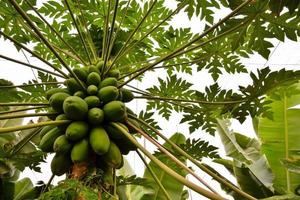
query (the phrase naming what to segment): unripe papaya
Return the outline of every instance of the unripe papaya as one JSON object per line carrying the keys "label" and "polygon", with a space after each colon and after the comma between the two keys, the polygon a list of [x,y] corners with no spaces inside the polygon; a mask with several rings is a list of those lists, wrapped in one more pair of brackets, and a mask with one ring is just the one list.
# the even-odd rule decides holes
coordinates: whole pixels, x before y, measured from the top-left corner
{"label": "unripe papaya", "polygon": [[53,152],[53,145],[56,139],[57,138],[64,133],[58,128],[56,127],[52,129],[43,136],[40,142],[39,147],[42,151],[47,152]]}
{"label": "unripe papaya", "polygon": [[96,66],[92,65],[88,67],[88,69],[89,73],[93,73],[94,72],[98,74],[100,74],[100,72],[98,68]]}
{"label": "unripe papaya", "polygon": [[74,121],[76,122],[72,122],[67,128],[65,133],[68,140],[75,141],[81,140],[83,138],[88,135],[89,127],[87,123],[83,121]]}
{"label": "unripe papaya", "polygon": [[102,157],[105,162],[106,162],[108,166],[115,168],[117,168],[117,169],[121,167],[123,160],[122,162],[123,157],[120,151],[120,150],[117,145],[113,142],[111,142],[108,151]]}
{"label": "unripe papaya", "polygon": [[70,168],[72,164],[72,162],[69,154],[55,154],[51,162],[51,170],[54,175],[60,176],[64,174],[69,171]]}
{"label": "unripe papaya", "polygon": [[[55,120],[56,121],[65,120],[69,120],[66,115],[67,114],[61,114],[57,116]],[[62,125],[56,126],[62,130],[65,130],[67,128],[68,124],[66,124]]]}
{"label": "unripe papaya", "polygon": [[53,89],[48,89],[50,90],[46,91],[46,99],[49,100],[52,95],[59,92],[68,93],[69,93],[68,89],[66,88],[51,88]]}
{"label": "unripe papaya", "polygon": [[44,135],[50,131],[52,129],[56,127],[55,125],[49,125],[44,127],[43,127],[40,132],[39,134],[40,140],[42,139]]}
{"label": "unripe papaya", "polygon": [[[119,147],[120,150],[123,155],[126,155],[131,151],[137,150],[137,148],[132,141],[127,138],[121,138],[123,139],[114,140],[115,144]],[[133,138],[136,140],[134,137]]]}
{"label": "unripe papaya", "polygon": [[88,85],[87,92],[89,95],[97,95],[98,91],[98,87],[94,85],[90,85],[89,87]]}
{"label": "unripe papaya", "polygon": [[77,96],[83,99],[87,96],[86,95],[84,91],[78,91],[74,93],[74,96]]}
{"label": "unripe papaya", "polygon": [[100,99],[96,96],[89,96],[84,99],[84,100],[87,104],[89,109],[90,108],[99,107],[100,105]]}
{"label": "unripe papaya", "polygon": [[124,103],[120,101],[112,101],[104,105],[103,109],[105,118],[105,120],[116,122],[120,122],[125,120],[127,116],[126,113],[126,108]]}
{"label": "unripe papaya", "polygon": [[102,88],[101,88],[98,93],[98,96],[100,99],[104,104],[109,102],[112,101],[117,100],[119,93],[119,91],[117,87],[113,86],[107,86]]}
{"label": "unripe papaya", "polygon": [[[75,78],[70,78],[66,80],[65,83],[66,84],[69,91],[73,93],[74,93],[82,89],[80,84],[77,82]],[[85,85],[82,81],[81,83],[84,85]]]}
{"label": "unripe papaya", "polygon": [[74,163],[80,163],[86,161],[88,159],[89,151],[89,144],[87,139],[82,139],[82,140],[76,143],[73,147],[71,151],[71,159],[73,162]]}
{"label": "unripe papaya", "polygon": [[120,71],[117,69],[113,69],[115,70],[110,70],[107,74],[108,77],[113,77],[117,79],[120,77]]}
{"label": "unripe papaya", "polygon": [[92,148],[96,154],[101,155],[105,154],[108,150],[110,145],[110,140],[105,130],[105,129],[100,126],[98,126],[91,129],[89,138],[90,144]]}
{"label": "unripe papaya", "polygon": [[88,74],[87,70],[86,70],[83,68],[74,68],[73,71],[80,80],[85,82],[87,78]]}
{"label": "unripe papaya", "polygon": [[72,143],[67,139],[66,135],[62,135],[57,138],[56,139],[53,145],[53,150],[57,153],[68,153],[72,148]]}
{"label": "unripe papaya", "polygon": [[50,106],[56,111],[58,112],[62,112],[63,110],[63,104],[65,99],[70,96],[70,95],[66,93],[59,92],[54,94],[50,97],[49,102]]}
{"label": "unripe papaya", "polygon": [[107,167],[104,171],[102,178],[103,182],[103,186],[107,189],[114,184],[113,177],[113,168],[109,167]]}
{"label": "unripe papaya", "polygon": [[[110,124],[104,126],[104,127],[110,138],[115,139],[120,139],[125,137],[126,138],[120,129],[116,127],[111,125],[111,123],[108,123]],[[123,124],[118,122],[114,122],[123,128],[126,132],[129,132],[128,128]]]}
{"label": "unripe papaya", "polygon": [[[55,110],[51,107],[50,106],[47,110],[48,113],[54,113],[58,111]],[[53,114],[47,116],[47,118],[49,118],[51,120],[55,120],[55,119],[58,115],[59,114],[55,115],[51,115]]]}
{"label": "unripe papaya", "polygon": [[69,119],[76,120],[80,120],[84,119],[88,111],[88,105],[84,100],[79,97],[75,96],[69,96],[71,97],[67,97],[63,103],[63,110]]}
{"label": "unripe papaya", "polygon": [[103,60],[99,60],[96,65],[96,68],[101,72],[103,68],[104,62]]}
{"label": "unripe papaya", "polygon": [[134,95],[133,94],[130,90],[123,88],[121,88],[120,91],[122,94],[122,99],[121,101],[126,103],[132,101],[134,99]]}
{"label": "unripe papaya", "polygon": [[96,85],[96,86],[100,84],[101,80],[101,79],[100,75],[96,72],[93,72],[89,74],[87,78],[87,85]]}
{"label": "unripe papaya", "polygon": [[89,110],[88,113],[88,120],[90,124],[97,125],[101,124],[104,120],[104,114],[103,110],[102,110],[99,108],[93,108]]}
{"label": "unripe papaya", "polygon": [[102,88],[108,86],[113,86],[117,87],[118,83],[117,79],[113,77],[109,77],[107,78],[106,78],[102,81],[101,82],[99,86],[99,88]]}

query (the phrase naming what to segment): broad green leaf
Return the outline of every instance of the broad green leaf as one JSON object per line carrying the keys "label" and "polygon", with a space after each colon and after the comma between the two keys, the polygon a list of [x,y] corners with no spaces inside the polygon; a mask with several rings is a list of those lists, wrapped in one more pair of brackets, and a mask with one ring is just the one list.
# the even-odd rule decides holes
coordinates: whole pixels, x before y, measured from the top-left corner
{"label": "broad green leaf", "polygon": [[299,167],[299,163],[296,162],[300,160],[298,153],[300,149],[299,137],[300,123],[299,125],[300,117],[300,109],[290,108],[300,103],[300,95],[295,95],[291,96],[290,88],[284,88],[271,95],[276,96],[277,99],[270,105],[273,113],[273,120],[262,118],[259,119],[258,128],[258,135],[262,142],[262,146],[261,147],[262,151],[267,157],[272,170],[275,175],[274,186],[277,191],[283,194],[287,192],[294,192],[296,188],[300,185],[300,174],[295,173],[295,170],[288,170],[289,166],[285,167],[287,161],[291,161]]}
{"label": "broad green leaf", "polygon": [[[183,189],[183,185],[175,180],[175,179],[167,174],[160,168],[152,162],[150,162],[149,165],[152,169],[170,196],[172,200],[182,200],[181,197],[184,190]],[[166,198],[164,194],[160,189],[156,183],[148,170],[146,169],[144,173],[144,178],[147,178],[152,184],[148,187],[152,189],[152,193],[146,194],[142,196],[141,200],[165,200]],[[168,158],[168,157],[161,153],[155,153],[154,155],[161,161],[169,167],[176,171],[178,173],[183,176],[186,176],[186,172],[173,163],[174,162]],[[178,145],[186,143],[185,142],[185,136],[179,133],[176,133],[169,139]],[[172,151],[176,156],[178,158],[183,162],[185,163],[187,161],[182,156],[176,155],[176,152]],[[167,143],[163,144],[168,146]]]}

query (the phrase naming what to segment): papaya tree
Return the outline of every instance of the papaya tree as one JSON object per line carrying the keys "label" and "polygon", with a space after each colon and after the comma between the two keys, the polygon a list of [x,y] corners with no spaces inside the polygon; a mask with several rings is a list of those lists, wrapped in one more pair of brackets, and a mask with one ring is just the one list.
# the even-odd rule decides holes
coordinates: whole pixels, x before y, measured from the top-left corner
{"label": "papaya tree", "polygon": [[[210,181],[205,180],[196,172],[195,167],[215,180],[228,195],[235,199],[300,199],[300,167],[298,133],[299,109],[291,107],[299,104],[299,85],[300,71],[282,69],[274,72],[268,66],[252,71],[242,60],[258,53],[268,61],[275,42],[289,40],[297,41],[300,34],[300,0],[205,0],[201,1],[187,0],[168,1],[158,0],[141,1],[135,0],[87,0],[38,1],[34,0],[1,0],[0,5],[0,37],[11,44],[28,58],[28,63],[1,53],[0,58],[33,70],[38,76],[21,85],[17,85],[2,77],[0,84],[0,177],[1,199],[155,199],[180,200],[189,198],[188,191],[192,190],[202,198],[219,200],[228,198],[214,188]],[[33,183],[27,178],[18,180],[19,175],[26,167],[42,173],[49,170],[39,166],[51,154],[50,166],[52,175],[48,182]],[[224,89],[218,80],[224,73],[235,74],[247,73],[252,84],[240,86],[236,89]],[[185,138],[187,134],[174,133],[169,139],[161,126],[164,121],[168,122],[174,113],[180,116],[180,124],[188,125],[188,133],[197,136]],[[247,117],[252,119],[258,140],[230,130],[230,120],[245,121]],[[171,23],[180,12],[190,19],[197,18],[203,27],[202,32],[196,33],[189,28],[177,28]],[[217,148],[206,141],[198,130],[214,136],[218,134],[223,142],[225,151],[231,159],[219,156]],[[134,152],[146,167],[143,177],[137,177],[127,161]],[[202,71],[207,71],[213,82],[202,91],[189,77],[196,78]],[[225,167],[236,178],[237,184],[232,182],[212,166],[205,163],[206,158]],[[143,102],[146,106],[139,112],[133,111],[132,102]],[[157,148],[153,153],[143,145],[143,139]],[[57,185],[52,184],[53,178],[62,175],[66,178]],[[156,82],[140,87],[134,85],[146,83],[149,78]],[[41,61],[39,66],[29,61],[33,58]],[[202,81],[205,77],[198,77],[197,81]],[[35,119],[25,123],[24,119]],[[193,177],[196,181],[189,180],[188,176]]]}

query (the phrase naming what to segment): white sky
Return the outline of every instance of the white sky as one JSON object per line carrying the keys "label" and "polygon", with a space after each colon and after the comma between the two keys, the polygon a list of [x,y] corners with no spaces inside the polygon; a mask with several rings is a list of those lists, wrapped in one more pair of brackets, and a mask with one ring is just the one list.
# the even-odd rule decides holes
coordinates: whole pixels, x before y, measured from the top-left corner
{"label": "white sky", "polygon": [[[299,43],[288,41],[282,43],[274,42],[275,46],[278,45],[277,49],[273,53],[268,62],[259,55],[254,55],[249,59],[245,59],[244,62],[249,69],[252,70],[266,66],[270,66],[274,71],[282,68],[293,69],[298,69],[300,62],[299,51],[300,53],[300,47]],[[200,137],[209,141],[214,145],[222,148],[222,144],[218,137],[214,137],[204,133],[200,130],[191,135],[188,132],[188,127],[179,123],[181,116],[175,113],[169,121],[159,118],[157,118],[163,130],[162,132],[167,136],[170,136],[177,131],[183,133],[188,137],[196,138]],[[4,78],[12,81],[16,84],[21,84],[34,78],[33,73],[31,69],[2,59],[0,59],[0,78]],[[219,84],[225,88],[237,88],[238,85],[246,85],[250,83],[248,74],[230,75],[226,74],[226,73],[219,78]],[[192,76],[180,74],[191,82],[195,83],[194,87],[202,91],[206,85],[202,83],[212,83],[212,79],[207,75],[207,71],[204,71],[196,73]],[[194,32],[200,32],[203,27],[201,27],[201,23],[194,17],[190,22],[182,12],[179,15],[175,17],[173,22],[179,27],[186,26],[184,27],[191,26]],[[26,60],[23,54],[16,51],[13,45],[0,39],[0,54],[8,56],[26,62]],[[36,173],[26,169],[22,176],[23,177],[29,176],[34,182],[41,180],[47,182],[51,174],[48,163],[44,164],[41,164],[43,174]],[[143,89],[157,82],[155,77],[165,77],[166,73],[161,70],[160,71],[148,73],[148,74],[142,83],[133,83],[131,84]],[[232,127],[235,131],[249,135],[251,137],[255,137],[251,122],[249,119],[243,124],[241,124],[236,121],[233,121]],[[142,176],[144,167],[137,155],[131,153],[125,158],[127,158],[135,171],[138,175]],[[211,178],[198,170],[195,170],[198,174],[220,192],[220,194],[225,194],[220,189],[218,185],[215,181],[211,181]],[[130,102],[130,107],[135,111],[139,111],[145,107],[145,101],[141,100]],[[207,163],[217,167],[218,171],[222,170],[222,174],[228,177],[231,181],[236,182],[222,167],[207,161]],[[46,66],[35,58],[30,58],[30,63],[34,65],[43,66]],[[148,150],[153,151],[154,147],[150,144],[142,140],[141,142],[146,146]],[[206,199],[192,192],[190,198],[191,199]],[[60,180],[64,177],[56,177],[54,183]],[[220,153],[224,156],[224,152],[221,148]],[[193,181],[198,182],[189,176],[188,178]],[[200,84],[198,80],[202,80]],[[172,3],[172,0],[168,1]]]}

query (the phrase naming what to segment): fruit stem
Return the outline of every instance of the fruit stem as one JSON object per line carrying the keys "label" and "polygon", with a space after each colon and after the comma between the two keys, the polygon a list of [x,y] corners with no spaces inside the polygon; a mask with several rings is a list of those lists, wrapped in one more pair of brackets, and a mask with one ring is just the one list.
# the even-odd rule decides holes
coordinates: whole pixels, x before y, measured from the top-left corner
{"label": "fruit stem", "polygon": [[47,191],[49,187],[55,176],[56,175],[52,174],[45,187],[42,191],[41,193],[43,193]]}
{"label": "fruit stem", "polygon": [[49,106],[49,103],[44,103],[28,102],[11,102],[9,103],[0,103],[0,106]]}
{"label": "fruit stem", "polygon": [[173,147],[177,152],[189,159],[189,160],[203,171],[208,174],[219,182],[225,185],[230,188],[234,191],[236,192],[247,199],[252,200],[256,200],[256,198],[255,198],[241,190],[236,186],[228,180],[224,178],[222,178],[218,176],[206,167],[191,156],[182,149],[177,145],[164,136],[164,135],[157,130],[155,128],[144,121],[132,115],[129,116],[131,117],[139,122],[143,125],[147,127],[153,131],[160,137]]}
{"label": "fruit stem", "polygon": [[217,191],[216,191],[207,183],[192,170],[183,163],[178,159],[169,151],[155,140],[150,136],[135,126],[129,122],[127,120],[126,124],[142,135],[149,141],[154,145],[163,153],[176,163],[176,165],[183,169],[187,172],[193,176],[210,190],[214,193],[220,196]]}
{"label": "fruit stem", "polygon": [[143,157],[141,153],[137,150],[136,151],[138,155],[145,165],[149,171],[149,172],[155,181],[158,185],[159,187],[163,192],[167,200],[171,200],[171,198],[166,190],[159,179],[158,178],[150,166]]}
{"label": "fruit stem", "polygon": [[19,118],[31,117],[46,116],[50,116],[60,114],[58,113],[27,113],[25,114],[18,114],[8,115],[4,115],[0,116],[0,120],[12,119]]}
{"label": "fruit stem", "polygon": [[43,122],[32,124],[23,125],[19,126],[10,127],[0,128],[0,134],[3,133],[13,132],[16,131],[29,129],[39,127],[51,125],[58,125],[56,126],[67,124],[71,122],[70,120],[61,120],[57,121],[51,121]]}
{"label": "fruit stem", "polygon": [[176,172],[167,166],[159,160],[148,151],[134,139],[132,135],[129,133],[122,127],[115,123],[112,123],[112,127],[113,126],[117,128],[138,148],[151,160],[169,175],[184,185],[198,193],[210,199],[215,200],[224,200],[226,199],[222,197],[204,189],[193,183],[187,180]]}

